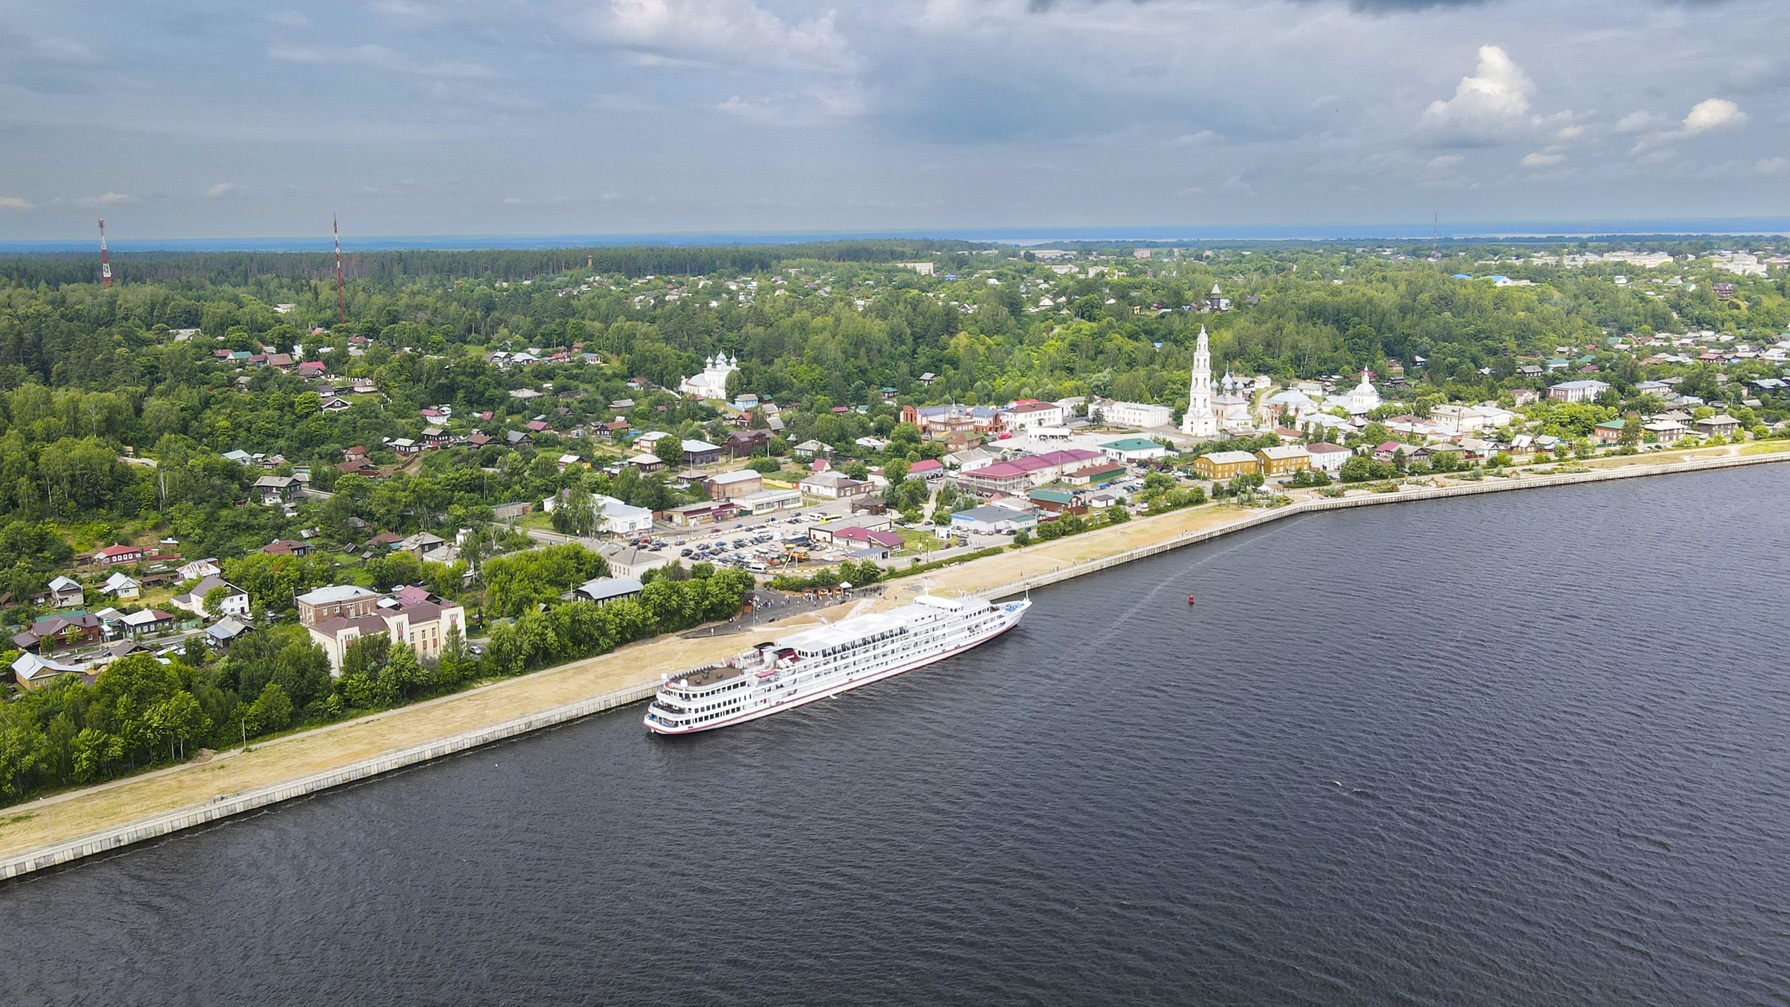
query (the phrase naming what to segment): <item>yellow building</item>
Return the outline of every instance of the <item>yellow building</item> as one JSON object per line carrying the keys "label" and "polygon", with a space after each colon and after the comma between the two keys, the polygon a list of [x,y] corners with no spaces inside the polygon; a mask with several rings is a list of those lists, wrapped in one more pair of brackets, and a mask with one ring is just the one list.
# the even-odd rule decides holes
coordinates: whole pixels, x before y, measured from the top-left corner
{"label": "yellow building", "polygon": [[1300,445],[1284,445],[1264,448],[1257,451],[1254,456],[1260,462],[1263,473],[1270,476],[1309,469],[1311,465],[1311,457],[1306,448]]}
{"label": "yellow building", "polygon": [[1253,474],[1260,471],[1261,463],[1257,456],[1244,451],[1223,451],[1200,456],[1193,461],[1192,467],[1196,473],[1207,479],[1226,480],[1242,475]]}

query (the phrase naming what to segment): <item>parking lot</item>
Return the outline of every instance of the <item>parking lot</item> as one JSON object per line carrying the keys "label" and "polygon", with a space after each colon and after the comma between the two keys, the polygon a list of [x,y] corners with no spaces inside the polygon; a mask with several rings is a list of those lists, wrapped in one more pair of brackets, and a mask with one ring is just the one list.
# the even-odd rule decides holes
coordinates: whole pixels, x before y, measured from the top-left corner
{"label": "parking lot", "polygon": [[[807,534],[816,525],[841,528],[869,520],[867,516],[852,514],[857,501],[827,501],[792,510],[759,515],[743,515],[722,524],[684,528],[657,524],[651,534],[623,539],[624,544],[652,551],[688,566],[703,562],[740,568],[763,576],[835,564],[851,555],[855,548],[815,543]],[[951,534],[950,529],[926,527],[939,540],[939,546],[916,555],[881,561],[886,568],[946,558],[986,548],[1011,544],[1014,537],[1002,534]],[[1134,492],[1141,487],[1141,480],[1131,479],[1111,488]],[[543,541],[564,541],[566,537],[535,531],[530,534]],[[906,531],[908,527],[896,522],[896,530]]]}

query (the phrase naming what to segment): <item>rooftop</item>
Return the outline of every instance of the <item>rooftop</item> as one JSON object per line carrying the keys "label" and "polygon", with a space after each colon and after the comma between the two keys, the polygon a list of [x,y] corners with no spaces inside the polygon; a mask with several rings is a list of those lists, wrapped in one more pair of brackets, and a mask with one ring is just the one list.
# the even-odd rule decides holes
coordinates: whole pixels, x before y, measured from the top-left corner
{"label": "rooftop", "polygon": [[1100,446],[1105,450],[1132,451],[1162,449],[1162,445],[1155,441],[1145,438],[1131,437],[1103,444]]}
{"label": "rooftop", "polygon": [[299,595],[295,600],[299,603],[316,606],[332,604],[376,596],[374,591],[355,585],[330,585]]}
{"label": "rooftop", "polygon": [[1256,457],[1248,452],[1238,451],[1223,451],[1210,453],[1199,457],[1213,464],[1236,464],[1253,463],[1257,461]]}
{"label": "rooftop", "polygon": [[637,594],[644,588],[640,579],[629,577],[621,578],[596,578],[581,585],[573,592],[597,602]]}

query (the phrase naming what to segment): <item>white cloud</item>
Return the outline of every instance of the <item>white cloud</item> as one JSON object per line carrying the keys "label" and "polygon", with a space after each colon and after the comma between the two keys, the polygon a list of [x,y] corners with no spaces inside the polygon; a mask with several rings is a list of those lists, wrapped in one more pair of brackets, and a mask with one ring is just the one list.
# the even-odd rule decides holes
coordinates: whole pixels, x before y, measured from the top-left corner
{"label": "white cloud", "polygon": [[379,71],[420,77],[471,80],[488,80],[501,76],[494,70],[476,62],[416,59],[375,43],[349,47],[328,47],[322,48],[276,43],[268,51],[269,57],[277,61],[311,64],[342,64],[362,66]]}
{"label": "white cloud", "polygon": [[1219,141],[1223,138],[1216,131],[1205,129],[1197,132],[1180,136],[1173,141],[1174,146],[1194,146],[1211,144]]}
{"label": "white cloud", "polygon": [[819,84],[802,92],[784,93],[758,98],[747,98],[736,94],[713,106],[718,110],[742,119],[766,124],[787,125],[815,124],[845,119],[862,114],[866,106],[864,95],[853,80],[839,80]]}
{"label": "white cloud", "polygon": [[1790,65],[1765,56],[1754,56],[1741,59],[1733,64],[1726,78],[1730,86],[1744,93],[1765,91],[1790,83]]}
{"label": "white cloud", "polygon": [[1709,98],[1696,104],[1682,120],[1676,123],[1665,116],[1646,111],[1636,111],[1617,122],[1616,131],[1621,134],[1638,135],[1638,139],[1628,152],[1633,156],[1639,157],[1664,146],[1694,137],[1739,128],[1749,117],[1735,102],[1720,98]]}
{"label": "white cloud", "polygon": [[1756,174],[1769,177],[1790,177],[1790,158],[1782,157],[1775,157],[1766,159],[1760,159],[1753,165],[1753,169]]}
{"label": "white cloud", "polygon": [[239,191],[242,187],[236,183],[222,182],[213,185],[204,190],[202,194],[204,198],[213,199],[222,197],[233,192]]}
{"label": "white cloud", "polygon": [[787,20],[749,0],[610,0],[593,11],[586,26],[600,41],[665,59],[755,68],[842,73],[855,71],[862,63],[838,27],[835,13],[830,11],[806,20]]}
{"label": "white cloud", "polygon": [[1638,110],[1625,116],[1617,122],[1614,128],[1618,134],[1632,135],[1667,131],[1673,124],[1672,120],[1668,117],[1644,110]]}
{"label": "white cloud", "polygon": [[1503,49],[1492,44],[1478,49],[1478,63],[1474,74],[1461,78],[1452,99],[1433,101],[1422,114],[1421,123],[1425,129],[1454,142],[1466,144],[1488,144],[1512,141],[1533,128],[1535,119],[1530,110],[1534,85]]}
{"label": "white cloud", "polygon": [[31,39],[31,50],[36,55],[55,62],[76,63],[97,63],[98,57],[87,45],[77,40],[52,36],[38,36]]}
{"label": "white cloud", "polygon": [[1683,129],[1687,135],[1696,135],[1741,126],[1748,117],[1734,102],[1719,98],[1709,98],[1695,105],[1682,121]]}
{"label": "white cloud", "polygon": [[1564,163],[1567,159],[1566,155],[1561,153],[1533,152],[1523,157],[1519,163],[1522,167],[1536,169],[1552,168]]}
{"label": "white cloud", "polygon": [[743,118],[763,121],[776,119],[782,116],[782,108],[774,102],[761,100],[757,101],[745,99],[738,95],[734,95],[715,106],[717,110]]}
{"label": "white cloud", "polygon": [[34,205],[26,199],[19,197],[10,197],[0,196],[0,210],[18,210],[22,211],[34,209]]}
{"label": "white cloud", "polygon": [[1459,176],[1465,160],[1464,154],[1449,154],[1434,157],[1423,163],[1418,172],[1420,181],[1430,183],[1451,181]]}
{"label": "white cloud", "polygon": [[135,197],[128,195],[109,191],[100,195],[81,198],[75,201],[79,205],[91,207],[133,203],[138,201]]}

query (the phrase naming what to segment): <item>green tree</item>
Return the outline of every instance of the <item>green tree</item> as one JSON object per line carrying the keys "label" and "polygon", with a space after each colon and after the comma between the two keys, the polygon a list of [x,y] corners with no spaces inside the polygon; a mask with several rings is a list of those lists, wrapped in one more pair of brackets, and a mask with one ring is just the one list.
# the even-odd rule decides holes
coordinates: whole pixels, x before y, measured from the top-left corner
{"label": "green tree", "polygon": [[390,659],[382,673],[382,677],[390,680],[390,686],[402,701],[411,701],[427,692],[433,676],[423,668],[415,652],[406,645],[393,648]]}
{"label": "green tree", "polygon": [[282,730],[291,721],[292,704],[284,689],[276,682],[269,682],[250,706],[244,718],[244,723],[248,733],[256,735]]}
{"label": "green tree", "polygon": [[597,517],[592,494],[581,486],[576,485],[565,490],[551,516],[551,523],[555,530],[567,535],[587,537],[593,534],[597,525]]}
{"label": "green tree", "polygon": [[167,744],[171,759],[184,758],[186,745],[204,735],[211,725],[191,692],[177,691],[165,699],[153,704],[145,711],[144,720],[149,736]]}
{"label": "green tree", "polygon": [[13,795],[23,792],[22,778],[43,762],[47,753],[44,736],[35,723],[26,721],[7,724],[0,728],[0,794]]}
{"label": "green tree", "polygon": [[110,777],[124,757],[124,741],[117,736],[89,727],[80,731],[73,741],[73,774],[76,782],[85,784],[95,782],[103,776]]}
{"label": "green tree", "polygon": [[377,680],[390,662],[393,649],[391,638],[383,633],[373,633],[358,637],[349,643],[343,654],[341,672],[344,679],[350,676],[359,676],[371,680]]}
{"label": "green tree", "polygon": [[202,606],[206,614],[214,618],[221,616],[223,606],[231,594],[230,589],[222,585],[218,585],[207,591],[202,602]]}

